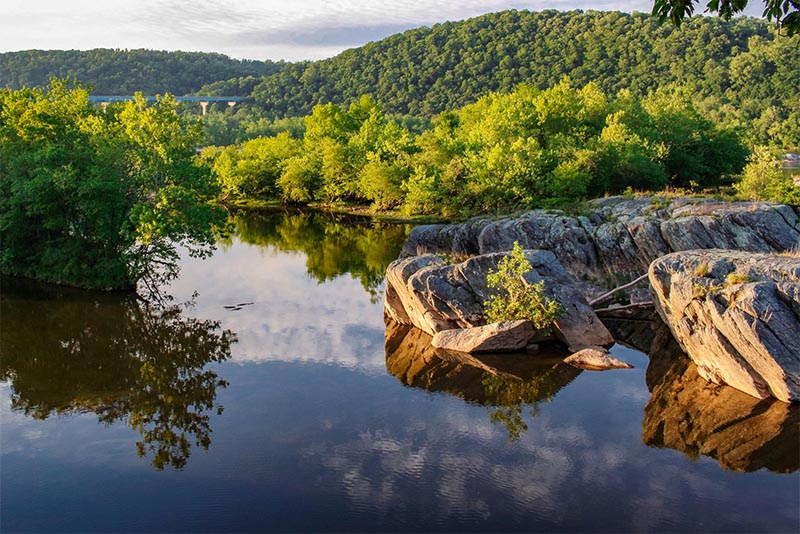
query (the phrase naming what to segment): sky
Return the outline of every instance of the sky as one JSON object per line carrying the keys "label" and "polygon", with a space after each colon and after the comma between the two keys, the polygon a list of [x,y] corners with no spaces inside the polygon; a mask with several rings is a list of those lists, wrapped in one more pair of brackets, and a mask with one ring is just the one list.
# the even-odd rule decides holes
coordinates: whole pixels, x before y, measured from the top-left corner
{"label": "sky", "polygon": [[37,49],[146,48],[150,49],[219,52],[239,59],[280,60],[294,61],[322,59],[408,29],[448,21],[461,20],[482,14],[508,9],[609,10],[650,12],[653,0],[595,1],[573,0],[291,0],[42,0],[1,0],[0,5],[0,52]]}
{"label": "sky", "polygon": [[0,5],[0,52],[33,49],[144,48],[150,49],[219,52],[235,58],[285,60],[321,59],[407,29],[452,20],[461,20],[485,13],[514,8],[536,10],[545,9],[650,10],[649,0],[631,0],[623,2],[568,0],[533,1],[509,0],[238,0],[102,0],[1,0]]}

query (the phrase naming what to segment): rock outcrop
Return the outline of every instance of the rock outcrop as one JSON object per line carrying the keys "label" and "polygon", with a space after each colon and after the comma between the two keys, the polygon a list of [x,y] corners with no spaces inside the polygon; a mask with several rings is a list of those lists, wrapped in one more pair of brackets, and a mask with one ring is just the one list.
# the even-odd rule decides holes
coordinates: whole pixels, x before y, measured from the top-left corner
{"label": "rock outcrop", "polygon": [[[548,278],[551,264],[560,271],[547,285],[549,296],[574,309],[557,324],[559,338],[576,351],[586,346],[611,344],[612,339],[585,301],[648,272],[658,311],[685,352],[696,362],[699,375],[717,384],[728,384],[757,398],[773,397],[785,401],[800,401],[800,258],[800,209],[768,202],[721,202],[707,199],[650,197],[638,198],[612,197],[593,201],[585,214],[570,216],[562,212],[534,210],[517,217],[494,219],[479,218],[457,225],[425,225],[413,229],[401,252],[401,259],[391,265],[387,274],[386,315],[404,324],[413,324],[433,335],[442,330],[481,326],[482,303],[488,296],[484,274],[496,264],[499,252],[511,250],[515,241],[528,250],[534,267],[532,279]],[[647,288],[629,289],[631,303],[648,302],[651,297]],[[459,265],[446,265],[445,259],[471,257]]]}
{"label": "rock outcrop", "polygon": [[535,330],[531,322],[527,320],[517,320],[492,323],[487,325],[463,329],[453,329],[437,332],[433,337],[431,343],[433,347],[454,351],[470,353],[515,351],[523,349],[528,345],[535,335]]}
{"label": "rock outcrop", "polygon": [[[444,330],[484,326],[483,303],[493,294],[487,285],[487,274],[507,253],[497,253],[473,257],[459,264],[448,265],[442,257],[429,254],[396,260],[387,269],[385,299],[386,316],[399,323],[413,325],[431,335]],[[545,295],[562,304],[566,311],[555,323],[555,336],[568,346],[611,345],[613,338],[597,317],[571,278],[550,251],[527,250],[524,254],[533,267],[524,275],[525,281],[532,284],[545,280]]]}
{"label": "rock outcrop", "polygon": [[648,272],[657,310],[682,348],[696,364],[699,375],[715,384],[727,384],[757,398],[773,397],[786,402],[800,400],[800,258],[791,255],[759,254],[728,250],[703,250],[670,254],[653,262]]}
{"label": "rock outcrop", "polygon": [[800,243],[799,215],[789,206],[766,202],[744,202],[728,203],[705,199],[683,198],[668,199],[655,197],[637,198],[613,197],[594,201],[586,215],[572,217],[562,213],[535,210],[518,217],[494,220],[476,219],[458,225],[427,225],[413,228],[401,252],[401,258],[431,253],[449,254],[462,257],[510,250],[515,241],[527,249],[542,249],[551,251],[578,283],[584,282],[581,288],[587,296],[602,292],[601,284],[607,280],[618,282],[628,281],[642,274],[654,259],[673,252],[695,249],[721,248],[765,253],[791,250]]}

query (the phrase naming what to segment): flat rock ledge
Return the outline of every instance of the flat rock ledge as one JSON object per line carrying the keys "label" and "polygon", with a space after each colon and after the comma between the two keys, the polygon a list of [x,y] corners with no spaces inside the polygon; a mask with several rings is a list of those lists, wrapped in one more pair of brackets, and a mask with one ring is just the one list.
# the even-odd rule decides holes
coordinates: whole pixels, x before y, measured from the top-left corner
{"label": "flat rock ledge", "polygon": [[607,350],[601,347],[588,347],[577,351],[565,359],[564,362],[577,368],[598,371],[616,369],[632,369],[633,366],[623,361],[613,357]]}
{"label": "flat rock ledge", "polygon": [[[389,265],[386,274],[385,315],[397,323],[413,325],[433,336],[439,332],[457,329],[468,329],[485,326],[483,303],[493,294],[486,281],[489,270],[496,269],[499,261],[508,254],[504,252],[473,257],[461,263],[448,264],[442,256],[431,254],[399,259]],[[614,343],[612,336],[596,315],[572,279],[550,251],[526,250],[524,254],[533,267],[522,276],[528,284],[545,281],[545,295],[560,302],[566,311],[554,324],[554,336],[568,346],[609,346]],[[460,334],[471,338],[474,333]]]}
{"label": "flat rock ledge", "polygon": [[728,250],[696,250],[667,255],[653,262],[648,272],[657,311],[670,328],[676,340],[697,366],[698,375],[716,384],[726,384],[757,398],[773,397],[785,402],[800,401],[800,258],[796,253],[776,254],[759,254]]}
{"label": "flat rock ledge", "polygon": [[432,338],[431,345],[436,348],[469,353],[517,351],[525,348],[535,336],[535,329],[529,320],[517,320],[493,323],[483,326],[461,329],[444,330],[436,333]]}

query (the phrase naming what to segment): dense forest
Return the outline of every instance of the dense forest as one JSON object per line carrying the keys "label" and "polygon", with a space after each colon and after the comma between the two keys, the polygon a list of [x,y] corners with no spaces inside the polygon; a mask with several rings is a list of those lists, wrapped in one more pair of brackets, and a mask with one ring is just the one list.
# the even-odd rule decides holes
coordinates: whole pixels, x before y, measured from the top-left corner
{"label": "dense forest", "polygon": [[416,135],[387,115],[370,96],[363,96],[347,108],[330,103],[317,105],[305,119],[305,135],[301,140],[286,132],[224,147],[207,147],[200,158],[213,172],[226,199],[279,199],[285,202],[370,203],[378,210],[399,208],[406,214],[439,214],[447,216],[505,212],[522,208],[563,205],[593,196],[630,190],[658,190],[668,187],[698,190],[732,183],[732,177],[744,168],[748,151],[735,131],[718,127],[694,107],[690,93],[682,86],[666,87],[640,98],[625,90],[610,98],[592,82],[578,89],[567,78],[545,91],[523,84],[510,93],[492,92],[472,104],[436,116],[431,129]]}
{"label": "dense forest", "polygon": [[346,107],[366,93],[416,134],[430,127],[430,119],[439,113],[472,103],[492,91],[511,91],[520,82],[541,90],[556,85],[566,74],[577,87],[591,82],[609,96],[624,88],[637,97],[674,83],[684,84],[692,94],[696,107],[721,126],[740,129],[748,143],[792,148],[800,145],[800,54],[797,37],[779,37],[773,25],[763,20],[743,17],[725,21],[716,17],[692,17],[678,28],[641,13],[558,11],[529,12],[512,10],[406,31],[321,61],[294,63],[238,61],[216,54],[135,50],[31,51],[0,54],[0,87],[45,86],[50,76],[75,78],[95,88],[95,94],[162,93],[253,96],[253,102],[229,110],[222,105],[206,118],[207,143],[217,145],[234,143],[287,130],[295,136],[302,135],[302,116],[310,114],[315,105],[329,102]]}
{"label": "dense forest", "polygon": [[178,273],[177,241],[187,246],[191,254],[201,256],[210,252],[225,221],[224,210],[207,202],[220,192],[204,167],[196,164],[196,148],[203,134],[201,123],[185,120],[178,112],[178,103],[169,95],[152,105],[142,98],[115,104],[102,111],[90,104],[88,89],[55,79],[47,88],[0,89],[0,272],[74,286],[105,289],[130,289],[140,282],[154,289]]}
{"label": "dense forest", "polygon": [[[609,96],[624,88],[639,96],[669,84],[682,83],[690,89],[698,106],[724,125],[743,128],[752,143],[800,146],[800,47],[796,38],[779,37],[765,20],[739,17],[728,22],[714,17],[693,17],[679,27],[660,23],[647,14],[611,12],[503,11],[459,22],[450,22],[412,30],[344,52],[331,59],[306,63],[290,64],[253,86],[254,107],[242,107],[226,118],[227,129],[259,131],[258,120],[265,133],[272,134],[267,121],[310,113],[314,105],[330,102],[344,106],[369,93],[392,115],[428,117],[469,104],[491,91],[509,91],[522,82],[539,89],[551,87],[567,74],[577,87],[591,82]],[[241,79],[212,86],[234,90],[242,85]]]}
{"label": "dense forest", "polygon": [[267,61],[235,60],[219,53],[173,52],[146,50],[95,49],[86,51],[71,50],[63,51],[30,50],[0,54],[0,87],[12,89],[48,86],[50,77],[77,79],[94,88],[95,94],[108,95],[131,95],[138,91],[150,95],[170,93],[174,95],[187,95],[210,83],[226,79],[267,76],[280,70],[283,64]]}

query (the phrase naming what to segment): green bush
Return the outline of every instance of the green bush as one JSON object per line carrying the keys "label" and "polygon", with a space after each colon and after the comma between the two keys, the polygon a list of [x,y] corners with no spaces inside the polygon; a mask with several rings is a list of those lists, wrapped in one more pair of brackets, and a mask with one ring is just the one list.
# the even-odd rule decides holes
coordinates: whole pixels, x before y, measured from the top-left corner
{"label": "green bush", "polygon": [[178,113],[178,103],[169,94],[151,105],[139,94],[133,101],[111,104],[104,112],[90,105],[88,89],[55,78],[47,89],[0,90],[0,271],[4,273],[86,288],[107,289],[133,289],[140,281],[150,288],[178,274],[177,241],[183,242],[193,254],[206,255],[213,249],[217,230],[224,227],[225,211],[207,202],[220,194],[207,169],[197,164],[196,148],[202,138],[202,125],[183,119]]}
{"label": "green bush", "polygon": [[530,321],[536,329],[542,331],[545,335],[549,335],[552,325],[565,311],[562,305],[555,300],[544,295],[544,280],[530,285],[524,280],[523,275],[532,268],[530,262],[525,258],[524,251],[516,241],[511,254],[499,261],[497,270],[490,270],[487,276],[488,287],[499,292],[484,302],[484,317],[488,323],[511,320],[526,319]]}
{"label": "green bush", "polygon": [[800,187],[795,186],[791,178],[782,171],[780,162],[772,153],[768,147],[762,146],[756,146],[743,171],[741,180],[734,186],[742,198],[753,200],[765,200],[794,205],[800,204]]}

